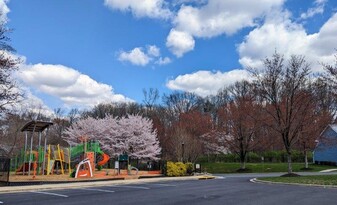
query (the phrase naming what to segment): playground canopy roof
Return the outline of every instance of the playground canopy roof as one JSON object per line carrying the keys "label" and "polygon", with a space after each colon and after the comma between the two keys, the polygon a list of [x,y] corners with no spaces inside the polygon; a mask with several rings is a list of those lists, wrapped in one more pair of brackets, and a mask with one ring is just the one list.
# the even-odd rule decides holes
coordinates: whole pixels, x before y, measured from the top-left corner
{"label": "playground canopy roof", "polygon": [[27,131],[34,132],[32,131],[37,132],[41,132],[47,128],[51,125],[53,125],[53,123],[52,122],[40,121],[33,121],[35,120],[31,121],[27,123],[21,128],[21,132]]}

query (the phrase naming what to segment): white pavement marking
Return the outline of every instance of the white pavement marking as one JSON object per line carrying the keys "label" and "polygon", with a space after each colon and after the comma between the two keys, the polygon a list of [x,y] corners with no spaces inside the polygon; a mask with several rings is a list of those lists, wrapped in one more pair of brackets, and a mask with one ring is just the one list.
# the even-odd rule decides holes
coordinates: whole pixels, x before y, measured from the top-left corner
{"label": "white pavement marking", "polygon": [[143,189],[151,189],[147,187],[138,186],[134,186],[120,185],[112,185],[108,187],[123,187],[121,188],[125,187],[123,188],[128,188]]}
{"label": "white pavement marking", "polygon": [[31,191],[31,193],[35,193],[49,195],[57,196],[61,197],[65,197],[65,198],[69,196],[66,195],[53,193],[51,192],[43,192],[35,191]]}
{"label": "white pavement marking", "polygon": [[1,202],[0,200],[0,204],[3,204],[2,200]]}
{"label": "white pavement marking", "polygon": [[116,191],[108,190],[101,189],[87,188],[82,188],[85,190],[97,191],[104,192],[113,193]]}
{"label": "white pavement marking", "polygon": [[152,184],[150,185],[154,185],[166,187],[176,187],[176,185],[166,184]]}
{"label": "white pavement marking", "polygon": [[217,179],[224,179],[226,178],[222,176],[218,176],[218,177],[215,178]]}
{"label": "white pavement marking", "polygon": [[256,178],[253,178],[249,180],[251,181],[249,182],[256,183]]}

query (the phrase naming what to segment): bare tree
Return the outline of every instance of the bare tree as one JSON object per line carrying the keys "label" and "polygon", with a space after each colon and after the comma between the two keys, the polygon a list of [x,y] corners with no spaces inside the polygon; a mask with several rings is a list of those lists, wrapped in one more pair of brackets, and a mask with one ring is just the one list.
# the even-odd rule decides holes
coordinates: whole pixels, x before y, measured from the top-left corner
{"label": "bare tree", "polygon": [[5,23],[0,21],[0,115],[2,115],[9,110],[10,106],[18,102],[22,96],[21,92],[18,88],[17,84],[12,77],[13,72],[18,69],[18,64],[20,63],[20,59],[13,56],[12,53],[15,51],[8,43],[10,40],[7,34],[10,30],[6,28]]}
{"label": "bare tree", "polygon": [[4,153],[6,157],[7,156],[10,157],[18,153],[23,146],[24,142],[24,138],[22,136],[21,128],[26,122],[26,120],[18,115],[14,114],[7,114],[4,119],[0,120],[0,152]]}
{"label": "bare tree", "polygon": [[335,56],[335,61],[334,65],[324,64],[324,63],[322,64],[324,69],[326,72],[326,73],[323,77],[334,89],[335,91],[337,87],[337,53]]}
{"label": "bare tree", "polygon": [[230,150],[231,151],[239,155],[242,170],[246,169],[245,168],[246,156],[259,142],[258,138],[256,134],[259,128],[261,127],[259,123],[260,105],[255,102],[253,90],[253,86],[247,81],[242,81],[236,83],[228,89],[231,97],[231,100],[226,107],[228,113],[224,116],[229,126],[224,127],[226,132],[224,133],[228,133],[230,137],[226,138],[226,141]]}
{"label": "bare tree", "polygon": [[199,108],[202,103],[202,98],[198,96],[193,93],[186,92],[180,93],[182,92],[174,92],[173,94],[167,95],[164,94],[163,98],[163,102],[166,107],[167,112],[177,121],[181,113],[186,113],[195,109]]}
{"label": "bare tree", "polygon": [[152,110],[159,98],[159,93],[158,89],[151,88],[147,91],[146,89],[143,89],[144,100],[143,101],[144,104],[147,109]]}
{"label": "bare tree", "polygon": [[299,134],[305,122],[310,119],[307,111],[312,105],[313,101],[308,79],[310,69],[309,64],[307,64],[304,57],[293,55],[285,66],[284,57],[277,53],[276,53],[270,58],[266,58],[264,61],[264,69],[262,70],[249,68],[249,70],[255,78],[255,85],[257,93],[260,98],[263,108],[264,113],[270,116],[270,121],[264,122],[269,128],[273,129],[282,140],[288,157],[288,174],[292,173],[291,151],[299,136]]}

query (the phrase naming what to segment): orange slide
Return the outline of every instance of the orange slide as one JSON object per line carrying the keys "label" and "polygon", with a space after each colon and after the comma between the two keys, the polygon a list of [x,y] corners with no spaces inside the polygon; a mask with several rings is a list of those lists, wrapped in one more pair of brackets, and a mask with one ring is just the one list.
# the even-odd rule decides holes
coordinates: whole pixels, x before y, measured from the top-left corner
{"label": "orange slide", "polygon": [[103,153],[103,159],[96,164],[99,166],[101,166],[107,163],[110,158],[107,154]]}

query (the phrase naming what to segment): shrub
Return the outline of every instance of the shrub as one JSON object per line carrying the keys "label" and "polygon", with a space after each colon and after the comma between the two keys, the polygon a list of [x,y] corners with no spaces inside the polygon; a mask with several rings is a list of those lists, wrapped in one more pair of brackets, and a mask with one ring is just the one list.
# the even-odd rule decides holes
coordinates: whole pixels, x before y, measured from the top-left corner
{"label": "shrub", "polygon": [[[175,162],[177,163],[172,162],[168,161],[170,162],[167,162],[167,166],[166,175],[169,176],[185,176],[187,173],[187,168],[185,164],[181,162]],[[193,165],[192,166],[193,168]]]}
{"label": "shrub", "polygon": [[192,175],[194,170],[194,166],[193,163],[187,163],[185,164],[186,170],[186,174],[188,175]]}

